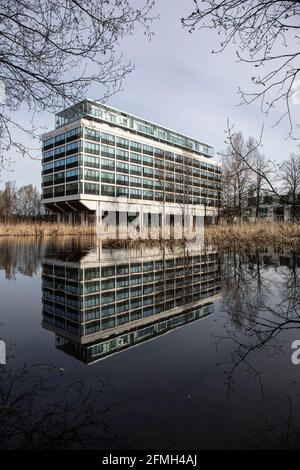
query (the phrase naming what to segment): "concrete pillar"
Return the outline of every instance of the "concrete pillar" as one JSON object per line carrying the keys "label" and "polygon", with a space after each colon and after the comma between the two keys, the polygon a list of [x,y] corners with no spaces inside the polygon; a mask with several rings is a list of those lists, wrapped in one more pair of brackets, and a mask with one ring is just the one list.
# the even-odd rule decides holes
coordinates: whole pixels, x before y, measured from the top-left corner
{"label": "concrete pillar", "polygon": [[87,224],[86,223],[85,211],[81,211],[80,217],[81,221],[81,224],[83,225]]}

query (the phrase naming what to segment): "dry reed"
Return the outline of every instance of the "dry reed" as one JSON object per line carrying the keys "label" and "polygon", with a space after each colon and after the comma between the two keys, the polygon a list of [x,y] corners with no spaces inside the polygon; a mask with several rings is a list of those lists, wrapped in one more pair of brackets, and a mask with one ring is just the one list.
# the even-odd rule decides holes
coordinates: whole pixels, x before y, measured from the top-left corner
{"label": "dry reed", "polygon": [[[221,223],[218,225],[207,226],[205,230],[205,243],[210,245],[221,246],[230,246],[235,245],[248,247],[251,246],[264,246],[267,244],[276,244],[294,246],[300,246],[300,224],[283,223],[275,222],[266,222],[263,221],[255,223],[227,224]],[[96,227],[93,225],[77,225],[49,222],[11,222],[9,223],[0,223],[0,237],[53,237],[87,235],[92,236],[96,235]]]}
{"label": "dry reed", "polygon": [[286,222],[272,222],[260,221],[255,223],[228,224],[221,223],[218,225],[213,225],[206,227],[205,234],[205,239],[206,243],[223,247],[235,245],[241,247],[260,247],[268,245],[281,245],[299,247],[300,245],[300,224],[294,224]]}

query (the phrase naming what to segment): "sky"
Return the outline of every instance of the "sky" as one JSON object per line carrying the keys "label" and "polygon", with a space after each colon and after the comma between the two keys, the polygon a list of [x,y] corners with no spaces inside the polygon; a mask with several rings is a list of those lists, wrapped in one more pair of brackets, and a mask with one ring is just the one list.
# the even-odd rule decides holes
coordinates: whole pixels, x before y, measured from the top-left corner
{"label": "sky", "polygon": [[[120,46],[125,59],[135,64],[135,70],[127,76],[123,83],[123,91],[110,98],[107,104],[188,135],[214,146],[216,158],[226,148],[225,139],[225,131],[228,119],[236,131],[240,130],[245,137],[251,136],[258,138],[264,124],[262,152],[270,159],[280,161],[296,150],[296,142],[286,138],[287,130],[284,124],[274,127],[276,113],[267,118],[261,113],[259,103],[239,106],[238,88],[253,90],[251,79],[252,71],[247,64],[237,63],[234,48],[230,47],[221,54],[211,54],[212,50],[217,48],[218,37],[216,31],[196,31],[191,34],[181,24],[180,18],[191,12],[195,3],[191,0],[157,0],[153,15],[160,15],[151,28],[154,34],[153,38],[149,41],[140,26],[132,36],[123,40]],[[40,187],[41,179],[41,161],[17,156],[8,172],[3,170],[0,176],[0,185],[6,180],[15,180],[18,186],[32,183]],[[54,129],[54,115],[45,112],[38,116],[38,122],[46,132]],[[98,99],[102,92],[92,86],[86,98]],[[28,113],[21,110],[18,114],[20,120],[25,126],[28,119]],[[38,148],[40,144],[37,140],[33,145]]]}

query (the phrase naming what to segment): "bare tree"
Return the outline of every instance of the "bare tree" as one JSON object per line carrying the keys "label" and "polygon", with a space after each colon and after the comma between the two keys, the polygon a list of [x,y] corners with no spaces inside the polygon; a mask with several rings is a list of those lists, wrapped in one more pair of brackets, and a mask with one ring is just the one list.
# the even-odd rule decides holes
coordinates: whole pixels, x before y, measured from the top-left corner
{"label": "bare tree", "polygon": [[297,216],[297,209],[300,204],[300,149],[299,147],[299,154],[292,153],[287,160],[282,163],[279,167],[279,174],[281,182],[283,186],[283,190],[287,193],[291,206],[291,220],[294,222]]}
{"label": "bare tree", "polygon": [[288,118],[289,126],[289,135],[293,130],[293,118],[290,105],[293,100],[298,101],[298,97],[300,85],[299,74],[300,70],[299,59],[299,35],[300,25],[299,21],[300,7],[300,0],[278,1],[261,0],[257,1],[247,0],[194,0],[194,9],[188,17],[182,19],[182,23],[192,32],[196,29],[210,28],[216,31],[220,37],[220,46],[218,50],[213,52],[222,52],[228,45],[233,44],[236,48],[236,53],[239,61],[245,62],[253,66],[255,71],[251,77],[253,84],[257,86],[257,91],[247,92],[240,90],[242,103],[250,103],[257,100],[261,101],[261,109],[266,114],[277,105],[284,105],[283,110],[277,124],[284,118]]}
{"label": "bare tree", "polygon": [[[0,167],[7,163],[7,153],[10,149],[31,156],[28,148],[15,137],[16,130],[25,133],[30,139],[36,136],[36,126],[29,122],[34,113],[46,110],[52,112],[62,107],[83,99],[91,84],[95,87],[98,99],[105,98],[120,89],[122,79],[134,69],[131,63],[124,64],[122,55],[119,51],[119,43],[122,38],[132,34],[136,25],[141,24],[150,36],[149,26],[152,19],[149,15],[153,5],[153,0],[148,0],[139,8],[134,8],[128,0],[8,0],[1,2],[0,15],[1,34],[0,43],[1,50],[0,59]],[[17,112],[24,106],[29,110],[28,124],[24,127],[17,119]]]}
{"label": "bare tree", "polygon": [[[299,164],[300,154],[291,154],[290,159],[280,164],[275,162],[269,161],[264,165],[258,165],[252,158],[256,153],[262,144],[262,131],[259,139],[256,141],[251,139],[251,144],[241,147],[236,144],[236,137],[240,134],[235,132],[228,122],[227,135],[227,139],[228,145],[232,150],[245,165],[261,182],[261,184],[265,184],[268,189],[280,200],[282,204],[292,207],[291,212],[291,217],[294,221],[300,205],[299,194]],[[279,191],[275,186],[275,182],[282,186]],[[282,194],[283,189],[289,193],[287,194]],[[273,177],[277,174],[277,178]]]}
{"label": "bare tree", "polygon": [[14,181],[10,181],[5,183],[4,190],[0,192],[0,219],[6,222],[10,219],[16,214],[17,204],[17,190],[16,185]]}
{"label": "bare tree", "polygon": [[30,184],[31,185],[25,185],[19,188],[17,192],[17,216],[24,218],[39,218],[43,213],[43,208],[41,202],[41,196],[39,192],[37,187]]}
{"label": "bare tree", "polygon": [[246,145],[242,135],[240,132],[233,135],[233,145],[228,145],[226,152],[223,156],[223,173],[222,196],[224,206],[228,217],[232,216],[240,220],[242,216],[242,212],[246,201],[250,185],[250,172],[248,167],[240,156],[244,151]]}
{"label": "bare tree", "polygon": [[262,198],[263,192],[266,187],[266,183],[265,179],[262,175],[269,175],[271,170],[271,165],[269,161],[260,151],[256,146],[255,138],[250,137],[247,146],[250,151],[252,166],[257,170],[251,173],[251,191],[255,199],[255,215],[257,219],[259,216],[260,209]]}

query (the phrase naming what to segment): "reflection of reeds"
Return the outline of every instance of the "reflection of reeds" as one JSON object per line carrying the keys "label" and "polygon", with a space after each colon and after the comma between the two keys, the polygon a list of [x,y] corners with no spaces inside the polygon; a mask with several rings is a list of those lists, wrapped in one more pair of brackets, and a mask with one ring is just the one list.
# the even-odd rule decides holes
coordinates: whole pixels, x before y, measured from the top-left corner
{"label": "reflection of reeds", "polygon": [[264,246],[267,244],[275,244],[295,246],[300,246],[300,224],[296,224],[280,222],[268,222],[260,221],[255,223],[227,224],[212,225],[205,228],[205,242],[213,245],[224,246],[229,246],[236,245],[240,247],[259,246]]}

